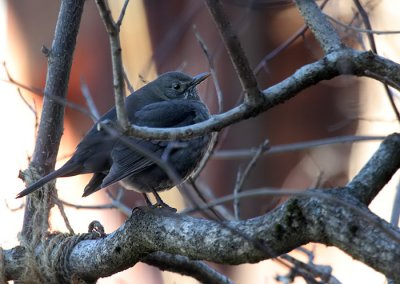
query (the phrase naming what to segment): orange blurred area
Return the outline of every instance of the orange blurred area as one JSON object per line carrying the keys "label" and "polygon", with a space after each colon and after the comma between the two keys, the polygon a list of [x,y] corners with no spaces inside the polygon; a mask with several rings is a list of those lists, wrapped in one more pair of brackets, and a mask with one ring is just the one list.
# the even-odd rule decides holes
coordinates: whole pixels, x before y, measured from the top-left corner
{"label": "orange blurred area", "polygon": [[[202,1],[138,1],[129,4],[121,31],[121,42],[126,73],[136,89],[165,71],[180,69],[192,75],[209,70],[209,65],[196,38],[194,28],[203,37],[214,57],[215,67],[224,96],[223,109],[227,110],[238,102],[241,92],[240,85],[214,25]],[[385,135],[399,129],[381,85],[372,80],[341,77],[309,89],[286,104],[277,107],[259,117],[236,124],[223,133],[218,149],[239,149],[257,147],[266,137],[274,145],[352,134]],[[41,95],[22,88],[20,95],[16,86],[8,82],[6,68],[0,67],[0,91],[1,97],[0,116],[2,135],[0,150],[3,188],[0,192],[0,224],[3,229],[0,234],[0,245],[6,249],[18,244],[17,236],[23,222],[23,200],[15,200],[14,195],[25,187],[18,177],[19,171],[27,168],[34,147],[36,118],[40,115]],[[50,48],[59,7],[59,1],[44,0],[32,1],[27,0],[13,1],[0,0],[0,39],[0,60],[6,62],[7,70],[14,80],[29,87],[43,89],[46,76],[46,59],[40,51],[42,44]],[[322,187],[332,187],[344,185],[355,175],[377,147],[378,143],[326,146],[302,152],[267,156],[258,163],[246,184],[246,189],[265,185],[286,188],[309,188],[322,173]],[[69,86],[68,100],[79,105],[86,106],[80,90],[82,78],[86,82],[101,114],[113,105],[112,74],[108,39],[94,1],[87,1],[78,38]],[[302,21],[295,7],[247,9],[233,5],[225,5],[253,67],[265,56],[301,27]],[[296,41],[293,45],[271,61],[257,75],[260,87],[265,88],[287,77],[302,65],[317,60],[322,53],[308,32],[304,39]],[[306,246],[315,251],[315,263],[333,266],[333,275],[344,283],[383,283],[384,279],[382,275],[335,248],[311,244]],[[276,283],[275,276],[287,274],[287,269],[272,260],[236,266],[214,266],[238,283]],[[198,283],[192,279],[139,263],[130,269],[99,281],[99,283]],[[209,184],[216,196],[231,194],[238,168],[246,164],[246,160],[224,161],[210,160],[201,178]],[[65,206],[65,211],[75,232],[86,232],[90,221],[99,220],[104,226],[107,233],[114,232],[127,218],[117,210],[79,210]],[[92,122],[86,115],[67,108],[59,157],[58,168],[71,153]],[[108,203],[109,199],[103,191],[86,198],[81,198],[84,185],[88,182],[90,174],[57,180],[59,198],[74,204],[95,205]],[[387,0],[381,2],[372,13],[376,29],[400,30],[400,22],[388,20],[396,17],[396,11],[400,11],[400,4]],[[396,185],[400,179],[398,173],[370,206],[382,218],[389,220]],[[267,197],[242,201],[242,216],[249,218],[262,214],[272,209],[279,201]],[[399,63],[400,36],[379,38],[379,47],[383,54]],[[217,100],[214,88],[211,81],[198,88],[213,114],[217,112]],[[184,208],[185,202],[177,190],[172,190],[162,195],[166,202],[175,208]],[[67,231],[57,208],[53,208],[51,218],[52,230]],[[125,201],[131,206],[145,204],[140,194],[128,193]],[[336,16],[349,7],[342,0],[327,7]],[[114,17],[118,17],[123,1],[110,1]],[[307,262],[302,254],[294,251],[294,255]],[[297,278],[295,283],[306,283]]]}

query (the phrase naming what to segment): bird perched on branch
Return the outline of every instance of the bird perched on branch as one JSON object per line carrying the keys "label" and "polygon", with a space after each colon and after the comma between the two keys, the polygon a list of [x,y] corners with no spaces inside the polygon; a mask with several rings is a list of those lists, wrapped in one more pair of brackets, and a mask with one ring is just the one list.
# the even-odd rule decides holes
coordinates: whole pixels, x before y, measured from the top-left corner
{"label": "bird perched on branch", "polygon": [[[83,196],[87,196],[99,190],[120,181],[124,187],[144,193],[152,192],[156,197],[158,206],[166,206],[158,195],[157,191],[167,190],[187,179],[194,170],[206,152],[209,144],[210,134],[192,138],[168,141],[144,139],[120,135],[113,135],[106,129],[117,120],[115,106],[99,119],[99,123],[93,126],[80,142],[71,158],[60,168],[43,177],[20,192],[16,197],[19,198],[31,193],[55,178],[71,176],[88,173],[95,173],[84,189]],[[180,72],[167,72],[133,93],[126,98],[126,108],[130,123],[140,126],[159,128],[168,128],[186,126],[207,120],[210,116],[207,108],[198,95],[196,86],[210,75],[205,73],[192,77]],[[99,124],[105,126],[99,128]]]}

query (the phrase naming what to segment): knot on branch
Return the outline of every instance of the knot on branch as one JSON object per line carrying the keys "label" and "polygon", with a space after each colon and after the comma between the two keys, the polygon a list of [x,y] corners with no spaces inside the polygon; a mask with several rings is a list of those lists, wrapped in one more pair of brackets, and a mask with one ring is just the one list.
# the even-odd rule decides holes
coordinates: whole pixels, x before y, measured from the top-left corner
{"label": "knot on branch", "polygon": [[25,248],[25,256],[22,263],[24,270],[19,280],[23,283],[69,283],[77,281],[77,276],[72,274],[69,267],[69,257],[76,244],[83,240],[98,239],[101,235],[97,232],[93,232],[75,235],[57,232],[42,237],[40,242],[33,246],[32,243],[24,238],[20,238],[21,245]]}
{"label": "knot on branch", "polygon": [[[69,257],[76,244],[83,240],[95,239],[104,236],[97,230],[89,228],[89,233],[83,234],[63,233],[58,232],[48,233],[49,223],[49,213],[51,208],[57,200],[56,190],[54,192],[54,182],[50,182],[43,186],[41,190],[29,195],[26,206],[33,208],[32,215],[27,218],[31,220],[26,226],[30,226],[29,230],[25,230],[25,234],[20,234],[19,238],[21,245],[26,251],[21,263],[21,268],[23,271],[19,280],[23,283],[67,283],[76,282],[76,276],[72,275],[69,266]],[[42,177],[37,169],[31,166],[21,174],[22,179],[29,185]]]}
{"label": "knot on branch", "polygon": [[[29,195],[26,206],[31,208],[30,213],[31,211],[32,216],[27,216],[30,220],[29,224],[23,224],[27,226],[30,226],[29,230],[25,230],[28,232],[26,238],[30,239],[32,243],[38,242],[41,237],[47,230],[49,226],[48,222],[49,212],[51,208],[54,204],[54,194],[56,194],[54,190],[53,191],[55,182],[49,182],[42,186],[43,189]],[[21,178],[24,180],[27,185],[34,183],[42,177],[38,170],[35,167],[31,166],[24,171],[20,173]]]}

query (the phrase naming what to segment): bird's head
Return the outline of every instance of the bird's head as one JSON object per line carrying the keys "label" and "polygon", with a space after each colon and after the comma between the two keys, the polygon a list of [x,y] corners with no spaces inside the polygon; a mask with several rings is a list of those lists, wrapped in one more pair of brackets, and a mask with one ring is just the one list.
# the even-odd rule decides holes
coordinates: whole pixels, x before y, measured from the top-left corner
{"label": "bird's head", "polygon": [[187,99],[198,100],[199,98],[196,88],[197,85],[206,79],[210,75],[208,72],[199,74],[199,75],[192,77],[188,75],[181,72],[177,72],[168,72],[161,75],[155,80],[151,83],[154,93],[158,98],[163,100],[182,99]]}

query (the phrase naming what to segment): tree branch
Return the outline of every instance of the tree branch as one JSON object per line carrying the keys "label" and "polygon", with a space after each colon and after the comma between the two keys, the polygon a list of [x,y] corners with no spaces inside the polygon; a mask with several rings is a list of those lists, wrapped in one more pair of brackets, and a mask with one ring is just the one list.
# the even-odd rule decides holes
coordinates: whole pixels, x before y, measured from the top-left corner
{"label": "tree branch", "polygon": [[233,282],[227,277],[219,273],[204,263],[200,261],[193,261],[186,257],[178,255],[173,255],[160,252],[155,252],[142,259],[142,262],[158,267],[162,270],[166,270],[190,276],[196,279],[202,283],[213,284],[233,284]]}
{"label": "tree branch", "polygon": [[[60,141],[63,130],[64,106],[52,98],[53,96],[65,101],[68,85],[74,50],[84,4],[84,0],[75,1],[71,0],[63,0],[61,4],[60,10],[51,49],[48,54],[48,66],[43,106],[36,144],[31,163],[29,168],[35,168],[39,170],[41,174],[46,174],[54,169]],[[32,201],[32,197],[28,195],[25,212],[22,235],[28,237],[32,234],[31,219],[34,213],[37,209],[38,204]],[[48,200],[43,200],[44,203],[51,203],[50,199]],[[47,218],[47,213],[44,211],[43,218]],[[48,195],[49,199],[51,194]]]}
{"label": "tree branch", "polygon": [[205,0],[206,4],[213,19],[217,26],[234,67],[235,70],[238,76],[243,89],[245,93],[245,102],[253,106],[257,106],[262,103],[265,98],[259,90],[256,79],[240,42],[230,23],[228,18],[223,9],[221,2],[218,0]]}
{"label": "tree branch", "polygon": [[340,75],[351,75],[372,77],[371,72],[378,74],[382,77],[389,78],[394,83],[393,87],[400,85],[400,65],[390,60],[370,52],[351,50],[353,49],[345,49],[329,54],[320,60],[302,67],[289,77],[279,83],[264,90],[263,94],[265,98],[264,103],[256,107],[252,107],[248,104],[244,103],[221,114],[213,115],[209,120],[186,127],[162,129],[158,128],[141,127],[133,125],[131,126],[130,135],[141,138],[166,140],[171,139],[178,139],[199,136],[209,132],[218,131],[230,125],[241,121],[248,118],[256,116],[263,112],[296,96],[303,90],[324,80],[329,80]]}
{"label": "tree branch", "polygon": [[[355,180],[371,172],[376,172],[375,179],[380,180],[378,184],[371,179],[366,179],[363,184],[357,183],[348,187],[326,191],[316,190],[309,191],[307,196],[292,198],[279,207],[265,215],[248,220],[219,222],[210,220],[199,219],[185,215],[172,213],[168,210],[136,209],[125,223],[115,232],[102,239],[80,241],[72,250],[68,264],[70,274],[88,280],[108,276],[132,266],[152,253],[160,252],[185,256],[193,260],[205,260],[227,264],[253,263],[280,255],[309,242],[317,242],[338,247],[355,258],[363,262],[399,282],[400,261],[400,231],[368,210],[367,206],[354,198],[353,192],[369,187],[383,186],[391,177],[387,172],[394,172],[399,163],[395,164],[389,161],[397,157],[400,147],[400,134],[392,134],[385,140],[364,168],[360,171]],[[7,279],[14,279],[16,250],[4,251]],[[349,205],[339,206],[337,200]],[[332,198],[321,198],[321,196],[332,196]],[[394,155],[389,155],[390,150]]]}
{"label": "tree branch", "polygon": [[315,37],[318,41],[326,54],[343,49],[344,47],[340,38],[337,32],[330,23],[327,19],[326,15],[322,13],[321,9],[318,6],[315,1],[303,0],[295,0],[296,4],[299,10],[307,25],[313,33]]}
{"label": "tree branch", "polygon": [[379,149],[369,160],[364,166],[362,170],[356,175],[346,187],[347,193],[358,199],[360,201],[365,204],[369,204],[396,172],[400,166],[400,134],[393,134],[383,141]]}
{"label": "tree branch", "polygon": [[112,18],[111,12],[105,0],[96,0],[97,5],[102,19],[109,35],[109,39],[110,43],[112,59],[113,81],[115,100],[115,104],[117,116],[118,121],[123,130],[129,129],[129,123],[125,103],[124,73],[122,61],[120,39],[119,40],[120,27],[126,7],[128,1],[126,1],[122,12],[117,24]]}

